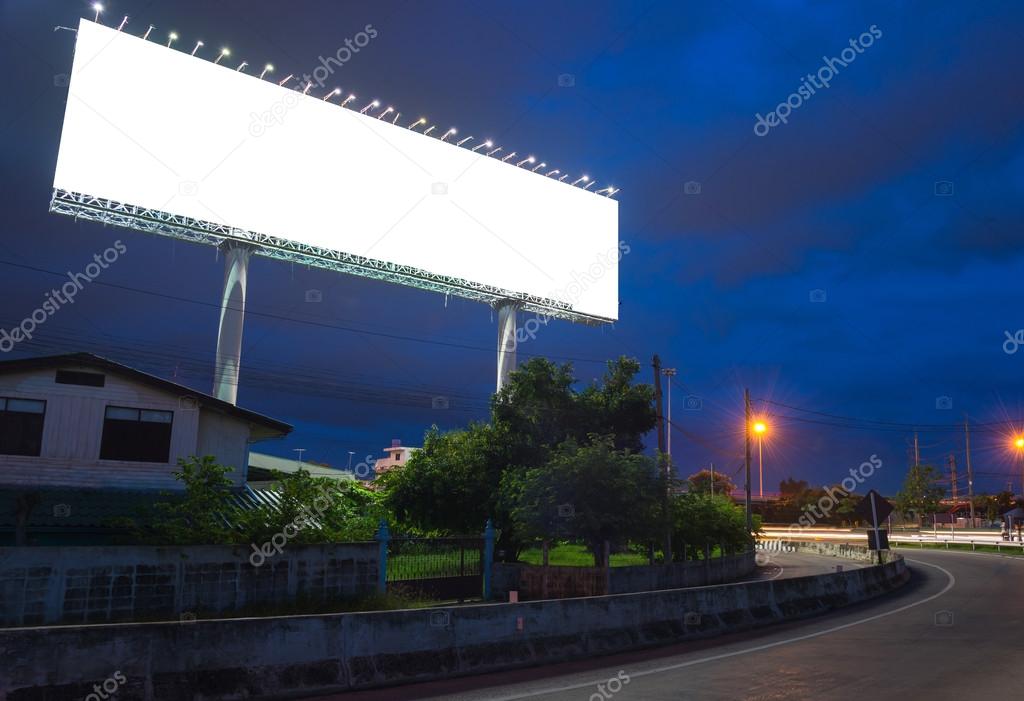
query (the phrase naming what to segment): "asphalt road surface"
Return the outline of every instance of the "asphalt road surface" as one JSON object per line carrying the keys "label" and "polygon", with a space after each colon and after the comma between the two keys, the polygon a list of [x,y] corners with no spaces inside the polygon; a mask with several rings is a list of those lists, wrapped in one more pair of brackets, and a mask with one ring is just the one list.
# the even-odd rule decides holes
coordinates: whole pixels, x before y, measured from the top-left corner
{"label": "asphalt road surface", "polygon": [[[446,699],[454,701],[607,701],[730,700],[767,701],[822,698],[867,701],[897,700],[902,701],[1016,697],[1019,693],[1020,642],[1024,628],[1024,558],[950,551],[905,552],[913,579],[898,592],[824,616],[709,640],[529,669],[326,697],[351,701]],[[782,566],[782,577],[801,569],[834,568],[836,559],[773,553],[773,561],[758,576],[772,576],[771,566]]]}

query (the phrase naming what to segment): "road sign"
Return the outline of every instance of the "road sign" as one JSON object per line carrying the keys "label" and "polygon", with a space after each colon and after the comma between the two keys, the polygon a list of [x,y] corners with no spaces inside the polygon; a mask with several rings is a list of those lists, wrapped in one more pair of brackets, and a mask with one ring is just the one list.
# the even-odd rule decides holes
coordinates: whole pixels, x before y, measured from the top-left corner
{"label": "road sign", "polygon": [[892,512],[894,508],[886,499],[873,489],[871,489],[854,509],[854,513],[861,518],[870,522],[874,528],[878,528],[880,522],[884,521]]}

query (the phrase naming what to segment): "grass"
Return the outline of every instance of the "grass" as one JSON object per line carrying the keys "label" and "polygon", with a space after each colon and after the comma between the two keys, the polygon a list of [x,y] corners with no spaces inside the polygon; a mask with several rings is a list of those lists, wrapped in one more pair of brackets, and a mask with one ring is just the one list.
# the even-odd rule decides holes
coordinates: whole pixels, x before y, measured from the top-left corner
{"label": "grass", "polygon": [[926,542],[898,543],[894,541],[889,544],[895,549],[900,550],[931,549],[941,549],[996,553],[1005,555],[1022,556],[1024,552],[1019,544],[1001,546],[998,550],[995,545],[988,545],[976,543],[973,548],[969,542],[957,542],[945,543]]}
{"label": "grass", "polygon": [[[594,556],[581,544],[562,543],[549,547],[549,565],[560,566],[594,567]],[[618,567],[648,564],[647,556],[631,552],[625,553],[611,553],[610,558],[611,567]],[[541,565],[543,561],[542,549],[538,547],[522,551],[518,561],[533,565]]]}

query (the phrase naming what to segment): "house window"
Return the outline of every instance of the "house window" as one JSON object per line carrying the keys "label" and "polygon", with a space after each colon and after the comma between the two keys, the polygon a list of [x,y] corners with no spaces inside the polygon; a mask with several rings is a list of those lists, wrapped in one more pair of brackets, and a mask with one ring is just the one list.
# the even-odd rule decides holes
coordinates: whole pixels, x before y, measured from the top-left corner
{"label": "house window", "polygon": [[169,459],[173,412],[108,406],[105,413],[100,453],[100,459],[145,462],[166,463]]}
{"label": "house window", "polygon": [[0,398],[0,455],[40,456],[41,452],[42,436],[46,402],[39,400]]}

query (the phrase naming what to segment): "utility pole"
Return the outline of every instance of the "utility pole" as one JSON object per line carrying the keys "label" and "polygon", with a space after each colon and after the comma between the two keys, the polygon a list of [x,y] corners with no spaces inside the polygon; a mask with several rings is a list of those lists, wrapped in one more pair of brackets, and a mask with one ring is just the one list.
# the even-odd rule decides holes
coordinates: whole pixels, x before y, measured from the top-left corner
{"label": "utility pole", "polygon": [[752,532],[751,486],[751,442],[750,438],[751,426],[751,406],[750,402],[749,389],[744,389],[745,441],[745,507],[746,523],[748,532]]}
{"label": "utility pole", "polygon": [[670,465],[672,464],[672,407],[671,394],[672,378],[678,374],[676,368],[665,368],[661,371],[664,376],[670,378],[667,382],[667,418],[666,435],[667,453]]}
{"label": "utility pole", "polygon": [[914,435],[914,465],[916,466],[920,465],[920,458],[919,447],[918,434],[915,430]]}
{"label": "utility pole", "polygon": [[967,414],[965,413],[964,421],[966,458],[968,482],[968,494],[970,505],[971,528],[975,527],[975,512],[973,486],[973,475],[970,450],[970,445],[969,422]]}
{"label": "utility pole", "polygon": [[957,468],[956,466],[955,455],[951,453],[949,456],[948,461],[951,473],[951,490],[954,507],[956,507],[958,500]]}
{"label": "utility pole", "polygon": [[711,476],[710,487],[710,493],[713,498],[714,494],[714,466],[712,461],[710,464],[710,472]]}
{"label": "utility pole", "polygon": [[657,425],[657,433],[659,460],[661,462],[665,481],[662,504],[665,529],[663,551],[663,561],[666,565],[672,561],[671,526],[669,511],[670,465],[665,459],[666,445],[665,425],[663,420],[661,380],[662,372],[660,357],[656,353],[651,361],[654,370]]}

